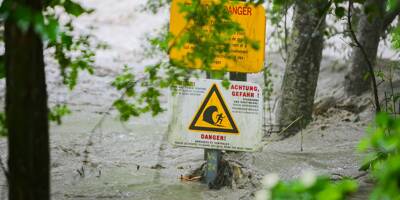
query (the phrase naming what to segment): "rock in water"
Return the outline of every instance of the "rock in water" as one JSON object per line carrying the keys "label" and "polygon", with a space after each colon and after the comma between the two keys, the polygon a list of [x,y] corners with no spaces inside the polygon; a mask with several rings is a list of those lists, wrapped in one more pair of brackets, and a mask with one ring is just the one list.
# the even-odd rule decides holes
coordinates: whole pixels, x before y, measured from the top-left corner
{"label": "rock in water", "polygon": [[313,113],[316,115],[321,115],[328,111],[328,110],[336,105],[337,100],[333,97],[327,97],[320,100],[316,103],[314,105],[314,109]]}

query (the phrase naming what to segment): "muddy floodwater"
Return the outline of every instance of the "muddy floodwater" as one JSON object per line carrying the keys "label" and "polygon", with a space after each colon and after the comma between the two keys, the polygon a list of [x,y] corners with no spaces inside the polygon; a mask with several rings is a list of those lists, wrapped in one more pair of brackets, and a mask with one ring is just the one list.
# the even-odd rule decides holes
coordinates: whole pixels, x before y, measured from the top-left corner
{"label": "muddy floodwater", "polygon": [[340,121],[335,124],[338,119],[334,117],[321,119],[312,123],[311,127],[303,132],[303,142],[300,135],[284,141],[277,142],[265,141],[266,145],[262,152],[250,153],[229,153],[228,157],[241,163],[246,171],[251,173],[252,177],[241,185],[230,188],[224,188],[220,190],[208,190],[207,186],[197,182],[184,182],[180,180],[181,175],[188,174],[204,162],[203,150],[188,148],[174,148],[166,142],[166,135],[167,131],[166,118],[160,117],[156,119],[149,118],[143,122],[122,124],[111,115],[105,118],[104,122],[94,132],[90,132],[103,116],[98,114],[77,113],[65,119],[63,126],[52,126],[52,189],[53,199],[184,199],[253,199],[252,194],[260,186],[259,181],[263,175],[270,173],[278,173],[282,179],[288,180],[299,176],[304,169],[311,169],[321,174],[332,176],[339,174],[345,176],[357,176],[359,167],[360,155],[355,153],[355,147],[359,138],[363,135],[362,123],[346,122],[346,117],[352,118],[351,114],[343,111],[334,110],[345,121]]}
{"label": "muddy floodwater", "polygon": [[[240,163],[245,171],[252,175],[247,180],[231,188],[224,188],[220,190],[209,190],[207,186],[197,182],[186,182],[180,180],[181,175],[187,174],[204,163],[203,150],[188,148],[174,148],[166,142],[167,124],[167,114],[156,118],[144,117],[136,122],[134,120],[123,124],[112,113],[103,119],[103,123],[92,131],[98,122],[103,118],[103,114],[76,111],[73,115],[66,118],[61,126],[53,125],[51,129],[51,153],[52,193],[53,199],[145,199],[253,199],[252,193],[261,187],[259,182],[263,175],[270,173],[278,173],[282,179],[289,180],[298,177],[304,169],[312,169],[318,173],[334,177],[338,175],[347,176],[358,176],[358,172],[360,157],[355,151],[355,147],[359,138],[363,136],[363,122],[355,123],[350,121],[354,116],[350,113],[339,110],[332,110],[336,116],[319,119],[313,122],[308,129],[303,131],[303,140],[300,134],[287,140],[276,142],[269,140],[265,140],[265,147],[261,152],[249,153],[228,153],[227,157]],[[2,138],[2,156],[5,157],[5,142]],[[368,184],[362,181],[363,188]],[[361,196],[355,199],[364,199],[361,192]]]}
{"label": "muddy floodwater", "polygon": [[[370,113],[366,112],[357,116],[347,111],[331,108],[329,116],[320,116],[301,134],[283,141],[264,140],[265,146],[262,151],[253,153],[227,153],[226,157],[240,164],[249,176],[242,182],[234,186],[217,190],[209,190],[207,186],[198,182],[188,182],[180,180],[181,175],[187,174],[204,163],[203,149],[181,148],[175,148],[168,144],[166,140],[168,129],[168,112],[156,118],[147,116],[124,123],[120,122],[115,111],[107,114],[76,109],[73,114],[65,118],[61,127],[52,123],[51,132],[51,154],[52,199],[163,199],[167,200],[176,199],[253,199],[253,194],[260,186],[259,180],[267,173],[278,173],[282,179],[287,180],[299,177],[303,170],[310,169],[333,178],[340,176],[358,176],[362,172],[358,171],[361,155],[355,153],[355,148],[359,139],[364,135],[365,122],[369,117]],[[368,179],[364,177],[360,179],[362,190],[355,199],[364,199],[369,187]],[[4,160],[6,156],[6,139],[1,139],[1,154]],[[3,196],[7,188],[3,184]],[[0,176],[3,183],[4,177]]]}

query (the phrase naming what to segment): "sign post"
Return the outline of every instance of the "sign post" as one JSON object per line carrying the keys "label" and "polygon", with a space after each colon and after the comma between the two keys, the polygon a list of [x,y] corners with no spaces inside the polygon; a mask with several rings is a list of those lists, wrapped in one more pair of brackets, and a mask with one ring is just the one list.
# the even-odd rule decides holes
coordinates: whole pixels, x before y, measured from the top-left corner
{"label": "sign post", "polygon": [[[208,185],[213,184],[218,175],[218,172],[219,164],[222,158],[222,154],[221,150],[213,149],[205,149],[204,152],[204,156],[207,163],[206,164],[206,168],[204,178],[205,176],[204,182]],[[213,73],[211,72],[207,72],[207,78],[209,79],[213,79]]]}
{"label": "sign post", "polygon": [[[231,15],[231,19],[241,25],[243,32],[235,33],[229,41],[231,56],[218,55],[211,67],[212,71],[226,69],[230,72],[231,87],[227,89],[222,87],[221,81],[215,80],[196,80],[175,88],[176,96],[173,97],[172,104],[173,115],[169,140],[173,145],[205,149],[204,156],[207,163],[204,177],[207,184],[213,184],[218,176],[219,165],[222,158],[221,150],[252,152],[261,147],[263,106],[262,90],[258,85],[239,81],[247,81],[247,73],[261,72],[264,66],[265,20],[265,9],[261,6],[257,6],[242,2],[228,3],[225,7]],[[190,4],[192,0],[173,0],[171,6],[171,13],[170,32],[176,36],[183,32],[187,24],[184,13],[180,13],[180,4]],[[169,55],[170,59],[186,64],[188,68],[202,69],[202,61],[187,62],[186,57],[192,50],[195,44],[186,43],[181,49],[172,47]],[[244,42],[245,38],[259,42],[261,48],[255,49]],[[207,73],[207,79],[215,78],[212,73]]]}
{"label": "sign post", "polygon": [[[205,182],[207,185],[212,184],[215,180],[218,174],[218,169],[220,161],[222,157],[222,153],[221,150],[211,149],[205,149],[204,151],[204,155],[206,162],[207,160],[207,165],[205,173]],[[247,73],[243,73],[229,72],[230,80],[239,81],[247,81]],[[212,79],[212,73],[207,73],[207,77],[208,79]]]}
{"label": "sign post", "polygon": [[204,153],[205,153],[207,160],[205,173],[204,177],[206,178],[204,180],[207,185],[213,184],[218,175],[218,171],[220,162],[222,157],[222,153],[221,150],[209,149],[205,149]]}

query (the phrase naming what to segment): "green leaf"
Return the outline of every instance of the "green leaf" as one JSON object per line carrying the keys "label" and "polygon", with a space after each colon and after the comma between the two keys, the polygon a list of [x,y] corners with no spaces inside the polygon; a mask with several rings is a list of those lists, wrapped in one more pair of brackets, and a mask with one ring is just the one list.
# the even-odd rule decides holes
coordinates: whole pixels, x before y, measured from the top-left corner
{"label": "green leaf", "polygon": [[387,3],[387,9],[388,11],[392,11],[396,9],[397,5],[398,7],[400,3],[398,0],[388,0]]}
{"label": "green leaf", "polygon": [[346,9],[343,7],[336,7],[335,10],[335,14],[338,18],[342,18],[344,15],[345,17]]}
{"label": "green leaf", "polygon": [[226,89],[228,89],[231,84],[231,82],[227,79],[223,79],[222,82],[222,86]]}
{"label": "green leaf", "polygon": [[50,110],[48,116],[50,121],[56,122],[59,125],[61,125],[62,121],[62,118],[66,116],[67,115],[71,114],[71,112],[67,105],[57,105],[51,109]]}
{"label": "green leaf", "polygon": [[391,38],[393,48],[399,50],[400,48],[400,26],[398,26],[398,27],[394,29],[391,33],[392,39]]}
{"label": "green leaf", "polygon": [[123,121],[127,121],[132,116],[139,116],[140,112],[141,112],[139,108],[136,105],[132,104],[129,103],[122,99],[118,99],[113,103],[114,107],[116,107],[120,114],[120,120]]}
{"label": "green leaf", "polygon": [[72,15],[77,17],[85,13],[89,13],[93,11],[94,10],[87,10],[81,6],[81,5],[70,0],[65,0],[63,6],[66,12]]}
{"label": "green leaf", "polygon": [[56,41],[59,34],[59,24],[58,20],[57,20],[53,18],[47,18],[47,22],[45,28],[45,33],[49,40],[52,41]]}

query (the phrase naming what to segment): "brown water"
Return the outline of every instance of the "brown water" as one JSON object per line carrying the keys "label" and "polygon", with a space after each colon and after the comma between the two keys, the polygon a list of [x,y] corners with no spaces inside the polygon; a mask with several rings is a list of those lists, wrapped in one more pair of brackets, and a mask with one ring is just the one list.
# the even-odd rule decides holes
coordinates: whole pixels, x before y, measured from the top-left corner
{"label": "brown water", "polygon": [[[66,119],[63,126],[52,126],[52,189],[53,199],[199,199],[252,199],[251,195],[259,186],[258,181],[264,175],[270,173],[278,173],[282,179],[287,180],[299,177],[302,171],[306,169],[312,169],[319,173],[328,175],[335,173],[350,176],[359,175],[358,171],[360,156],[354,152],[357,141],[362,135],[361,124],[353,123],[338,123],[320,131],[321,120],[314,122],[308,129],[303,132],[303,151],[300,151],[301,139],[300,135],[281,142],[265,141],[266,145],[262,152],[229,155],[230,159],[236,160],[245,166],[245,170],[252,174],[252,180],[236,188],[224,188],[219,191],[210,191],[206,186],[199,183],[183,182],[178,178],[203,164],[203,150],[187,148],[174,148],[165,142],[166,126],[160,126],[165,119],[165,115],[155,119],[148,118],[145,126],[133,122],[123,125],[113,117],[107,117],[102,126],[93,135],[93,143],[89,148],[89,163],[84,166],[84,177],[80,176],[77,170],[81,170],[84,150],[89,137],[89,132],[102,115],[77,113]],[[332,123],[337,119],[329,118],[324,123]],[[362,193],[367,194],[364,190],[369,187],[362,187]],[[355,199],[365,199],[362,195]],[[163,166],[157,168],[157,164]]]}

